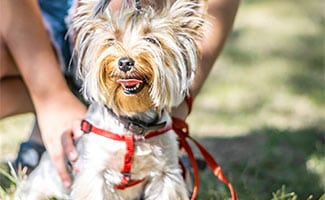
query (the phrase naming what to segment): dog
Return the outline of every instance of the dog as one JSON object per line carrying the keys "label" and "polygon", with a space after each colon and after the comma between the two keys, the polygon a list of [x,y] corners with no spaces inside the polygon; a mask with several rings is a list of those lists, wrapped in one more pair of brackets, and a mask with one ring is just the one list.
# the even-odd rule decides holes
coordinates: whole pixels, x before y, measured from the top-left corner
{"label": "dog", "polygon": [[179,147],[176,134],[172,129],[171,109],[179,105],[189,93],[189,88],[193,80],[200,58],[199,48],[197,42],[202,38],[202,26],[204,22],[203,2],[187,0],[177,0],[173,3],[166,3],[162,8],[153,4],[143,4],[138,0],[130,2],[125,2],[119,11],[113,11],[108,7],[109,1],[80,0],[72,21],[72,27],[75,34],[74,43],[75,54],[79,76],[82,81],[82,92],[90,104],[87,114],[81,125],[82,130],[86,133],[76,143],[80,157],[76,163],[71,164],[71,175],[74,180],[71,189],[65,189],[47,153],[43,155],[39,165],[27,178],[20,183],[16,195],[16,199],[46,199],[53,196],[60,199],[87,199],[132,200],[136,199],[157,200],[184,200],[189,199],[189,194],[186,188],[178,160],[178,151]]}

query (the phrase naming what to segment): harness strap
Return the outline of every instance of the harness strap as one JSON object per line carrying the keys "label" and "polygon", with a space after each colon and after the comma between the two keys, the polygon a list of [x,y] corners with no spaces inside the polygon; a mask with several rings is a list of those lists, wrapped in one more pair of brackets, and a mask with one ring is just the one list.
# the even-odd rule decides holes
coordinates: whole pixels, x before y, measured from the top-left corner
{"label": "harness strap", "polygon": [[81,129],[84,133],[88,133],[92,132],[105,137],[108,138],[119,141],[125,141],[125,137],[124,135],[120,135],[103,129],[98,128],[86,120],[82,120],[81,125]]}
{"label": "harness strap", "polygon": [[197,146],[205,160],[215,176],[221,181],[226,184],[231,194],[232,200],[238,200],[238,198],[235,190],[232,185],[223,173],[221,168],[208,151],[195,139],[189,135],[188,125],[185,121],[178,118],[173,118],[173,128],[179,138],[181,146],[184,147],[185,150],[188,154],[191,164],[193,168],[194,178],[194,186],[192,195],[191,200],[195,199],[197,195],[199,187],[199,173],[198,166],[196,161],[192,150],[186,138],[188,138],[193,141],[196,146]]}
{"label": "harness strap", "polygon": [[110,131],[98,128],[87,121],[86,120],[82,120],[81,125],[81,130],[85,133],[89,133],[91,132],[105,137],[111,139],[119,141],[125,142],[126,146],[126,152],[124,156],[124,164],[122,169],[121,172],[123,176],[119,185],[115,185],[115,188],[123,190],[124,189],[135,185],[140,183],[145,180],[143,179],[135,180],[131,179],[131,170],[134,153],[134,141],[135,139],[133,133],[129,133],[124,135],[119,135]]}
{"label": "harness strap", "polygon": [[144,181],[144,179],[139,179],[137,180],[130,180],[128,183],[124,184],[115,185],[114,188],[116,189],[123,190],[129,187],[135,186],[136,185]]}
{"label": "harness strap", "polygon": [[145,135],[144,138],[147,139],[158,136],[167,132],[170,130],[174,129],[173,128],[172,124],[169,125],[162,129],[155,131],[150,132]]}
{"label": "harness strap", "polygon": [[122,175],[123,173],[123,177],[121,181],[121,185],[128,185],[131,180],[131,175],[130,170],[131,172],[132,163],[134,152],[134,137],[130,134],[129,134],[125,136],[126,152],[124,156],[124,165],[122,170],[121,171]]}
{"label": "harness strap", "polygon": [[124,156],[124,164],[122,169],[121,172],[123,176],[119,185],[115,185],[114,188],[122,190],[140,183],[144,181],[144,179],[140,179],[136,180],[131,179],[131,170],[133,161],[134,153],[134,141],[140,140],[143,139],[147,139],[163,134],[172,129],[172,125],[167,126],[163,129],[155,131],[150,132],[143,137],[139,136],[136,135],[132,133],[128,133],[123,135],[120,135],[104,129],[98,128],[87,121],[86,120],[82,120],[81,125],[81,130],[85,133],[89,133],[91,132],[107,138],[123,142],[125,142],[126,146],[126,152]]}

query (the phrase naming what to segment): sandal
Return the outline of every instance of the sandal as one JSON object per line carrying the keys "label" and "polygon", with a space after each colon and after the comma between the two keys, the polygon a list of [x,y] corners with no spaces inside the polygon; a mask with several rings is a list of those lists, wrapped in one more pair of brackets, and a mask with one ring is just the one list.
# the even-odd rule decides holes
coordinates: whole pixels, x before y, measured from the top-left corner
{"label": "sandal", "polygon": [[16,172],[18,172],[19,169],[24,169],[26,166],[27,170],[27,174],[31,173],[32,170],[36,168],[39,163],[41,157],[44,151],[46,150],[44,146],[41,144],[32,141],[29,141],[21,143],[16,160],[15,161],[13,166]]}

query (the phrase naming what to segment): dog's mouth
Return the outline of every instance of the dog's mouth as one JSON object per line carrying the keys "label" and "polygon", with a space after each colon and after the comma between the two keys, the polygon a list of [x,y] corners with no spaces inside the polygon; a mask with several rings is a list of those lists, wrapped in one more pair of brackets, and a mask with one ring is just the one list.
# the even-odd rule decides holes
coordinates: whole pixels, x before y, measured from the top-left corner
{"label": "dog's mouth", "polygon": [[124,93],[130,95],[135,94],[141,91],[143,88],[145,84],[145,82],[143,80],[134,78],[131,78],[127,79],[118,79],[117,82],[118,83],[122,86]]}

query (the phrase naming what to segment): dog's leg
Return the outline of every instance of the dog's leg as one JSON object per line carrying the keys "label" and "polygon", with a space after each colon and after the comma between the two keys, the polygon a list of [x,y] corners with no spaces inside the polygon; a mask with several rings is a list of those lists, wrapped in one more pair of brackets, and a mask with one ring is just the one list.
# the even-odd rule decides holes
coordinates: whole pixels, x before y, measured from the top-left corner
{"label": "dog's leg", "polygon": [[79,175],[77,175],[74,183],[72,187],[71,198],[74,199],[87,199],[91,200],[102,199],[100,200],[105,199],[103,195],[103,191],[104,181],[102,175],[95,170],[85,170]]}
{"label": "dog's leg", "polygon": [[137,195],[138,191],[134,191],[130,193],[123,193],[124,190],[117,192],[114,188],[114,186],[121,182],[122,174],[118,172],[114,172],[110,170],[107,170],[103,173],[96,173],[96,170],[89,170],[83,172],[80,176],[76,177],[75,183],[74,183],[71,195],[73,199],[84,199],[95,200],[99,199],[104,200],[111,200],[134,199]]}
{"label": "dog's leg", "polygon": [[38,199],[36,200],[47,199],[53,197],[61,199],[67,199],[69,191],[64,187],[54,166],[46,151],[43,155],[39,165],[26,179],[19,182],[16,190],[15,199],[19,199],[23,200],[28,199]]}
{"label": "dog's leg", "polygon": [[[169,134],[165,134],[158,142],[160,151],[156,152],[154,157],[156,158],[159,164],[156,173],[151,173],[148,181],[145,187],[144,196],[145,194],[145,200],[189,200],[188,194],[178,161],[178,145],[176,137],[176,134],[171,133]],[[159,152],[165,152],[164,154],[160,154]]]}
{"label": "dog's leg", "polygon": [[187,200],[189,199],[185,184],[179,169],[170,169],[157,176],[154,176],[146,186],[145,191],[145,200]]}

